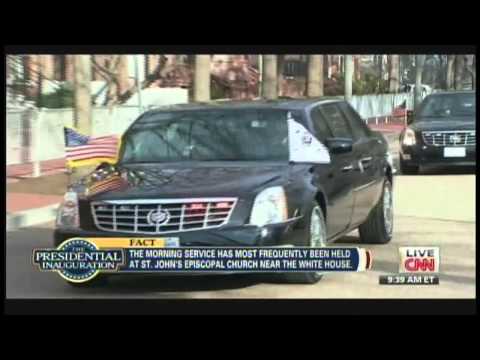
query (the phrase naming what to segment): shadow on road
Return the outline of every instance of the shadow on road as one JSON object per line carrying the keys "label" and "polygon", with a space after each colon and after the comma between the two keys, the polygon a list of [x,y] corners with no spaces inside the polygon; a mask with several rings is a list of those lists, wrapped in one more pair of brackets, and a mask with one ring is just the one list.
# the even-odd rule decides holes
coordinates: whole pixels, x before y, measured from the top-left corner
{"label": "shadow on road", "polygon": [[425,175],[472,175],[476,174],[476,167],[463,167],[458,166],[460,167],[444,167],[432,168],[426,167],[421,169],[420,171],[420,175],[424,174]]}
{"label": "shadow on road", "polygon": [[[419,174],[412,176],[433,175],[476,175],[476,167],[469,167],[459,166],[457,167],[424,167],[420,169]],[[397,175],[398,176],[403,176],[399,169]],[[400,165],[395,165],[398,170]]]}

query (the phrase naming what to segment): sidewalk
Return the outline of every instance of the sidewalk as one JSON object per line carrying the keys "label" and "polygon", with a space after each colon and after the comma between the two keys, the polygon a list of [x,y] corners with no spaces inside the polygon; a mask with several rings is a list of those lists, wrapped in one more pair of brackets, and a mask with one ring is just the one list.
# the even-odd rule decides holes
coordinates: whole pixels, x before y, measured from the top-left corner
{"label": "sidewalk", "polygon": [[[26,163],[28,164],[9,165],[6,167],[7,177],[7,183],[11,183],[16,182],[18,178],[22,178],[31,177],[33,173],[33,163]],[[65,162],[65,158],[60,158],[62,159],[58,159],[43,161],[40,162],[40,170],[41,176],[51,175],[54,174],[64,172],[66,171]]]}
{"label": "sidewalk", "polygon": [[7,183],[7,231],[11,231],[23,227],[35,225],[55,220],[56,210],[62,200],[68,181],[68,175],[63,173],[58,174],[36,178],[29,178],[21,179],[14,183]]}

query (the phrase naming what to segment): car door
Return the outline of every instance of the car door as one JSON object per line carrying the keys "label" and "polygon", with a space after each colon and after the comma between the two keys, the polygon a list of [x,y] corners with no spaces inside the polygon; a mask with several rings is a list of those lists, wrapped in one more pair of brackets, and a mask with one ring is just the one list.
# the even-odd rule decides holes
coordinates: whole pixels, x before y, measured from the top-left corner
{"label": "car door", "polygon": [[382,155],[378,139],[365,124],[357,112],[346,102],[342,102],[338,104],[342,112],[348,121],[352,130],[354,142],[353,149],[355,168],[355,175],[353,181],[354,187],[353,191],[354,199],[354,210],[352,215],[351,224],[353,226],[363,223],[371,210],[375,205],[381,192],[381,187],[383,183],[382,168],[383,160],[378,158]]}
{"label": "car door", "polygon": [[[315,168],[316,177],[326,193],[327,197],[327,213],[326,219],[328,236],[332,237],[348,228],[353,210],[353,198],[351,182],[354,180],[353,153],[344,153],[342,154],[331,154],[331,163],[327,165],[317,165]],[[316,134],[320,141],[324,142],[327,138],[338,137],[351,138],[352,136],[348,123],[334,103],[329,104],[320,105],[311,110],[311,115],[312,121]]]}

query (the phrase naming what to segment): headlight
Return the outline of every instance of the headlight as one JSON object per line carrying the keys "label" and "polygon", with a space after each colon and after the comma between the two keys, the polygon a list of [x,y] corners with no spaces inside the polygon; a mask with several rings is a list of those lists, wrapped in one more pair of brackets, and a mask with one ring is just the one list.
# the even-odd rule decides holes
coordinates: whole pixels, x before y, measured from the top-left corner
{"label": "headlight", "polygon": [[287,220],[287,206],[286,197],[283,187],[278,186],[265,189],[256,196],[252,210],[250,220],[250,224],[259,226],[260,227],[265,225],[283,222]]}
{"label": "headlight", "polygon": [[406,128],[406,129],[403,140],[403,144],[407,146],[411,146],[416,144],[415,134],[413,130],[410,128]]}
{"label": "headlight", "polygon": [[70,192],[65,193],[64,199],[58,210],[56,224],[58,227],[77,228],[79,227],[79,218],[78,197],[76,192]]}

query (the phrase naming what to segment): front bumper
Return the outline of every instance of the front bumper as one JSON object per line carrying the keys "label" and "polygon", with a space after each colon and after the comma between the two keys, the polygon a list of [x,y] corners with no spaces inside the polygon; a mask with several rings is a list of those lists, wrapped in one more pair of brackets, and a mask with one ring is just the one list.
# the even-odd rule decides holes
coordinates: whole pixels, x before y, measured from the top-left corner
{"label": "front bumper", "polygon": [[476,146],[466,146],[466,157],[444,157],[444,146],[430,146],[422,144],[418,144],[413,146],[406,146],[402,144],[400,148],[400,158],[406,165],[423,166],[476,166]]}
{"label": "front bumper", "polygon": [[[66,240],[75,237],[130,238],[151,238],[155,237],[162,238],[170,237],[179,238],[180,246],[210,246],[223,247],[234,246],[238,247],[261,246],[281,246],[301,244],[301,240],[308,236],[308,231],[297,218],[283,223],[268,225],[261,228],[253,225],[236,226],[232,227],[227,226],[214,229],[183,232],[166,233],[159,235],[147,235],[115,232],[93,231],[88,231],[80,229],[69,229],[57,228],[54,232],[54,245],[56,247]],[[263,229],[267,229],[267,231],[262,232]]]}

